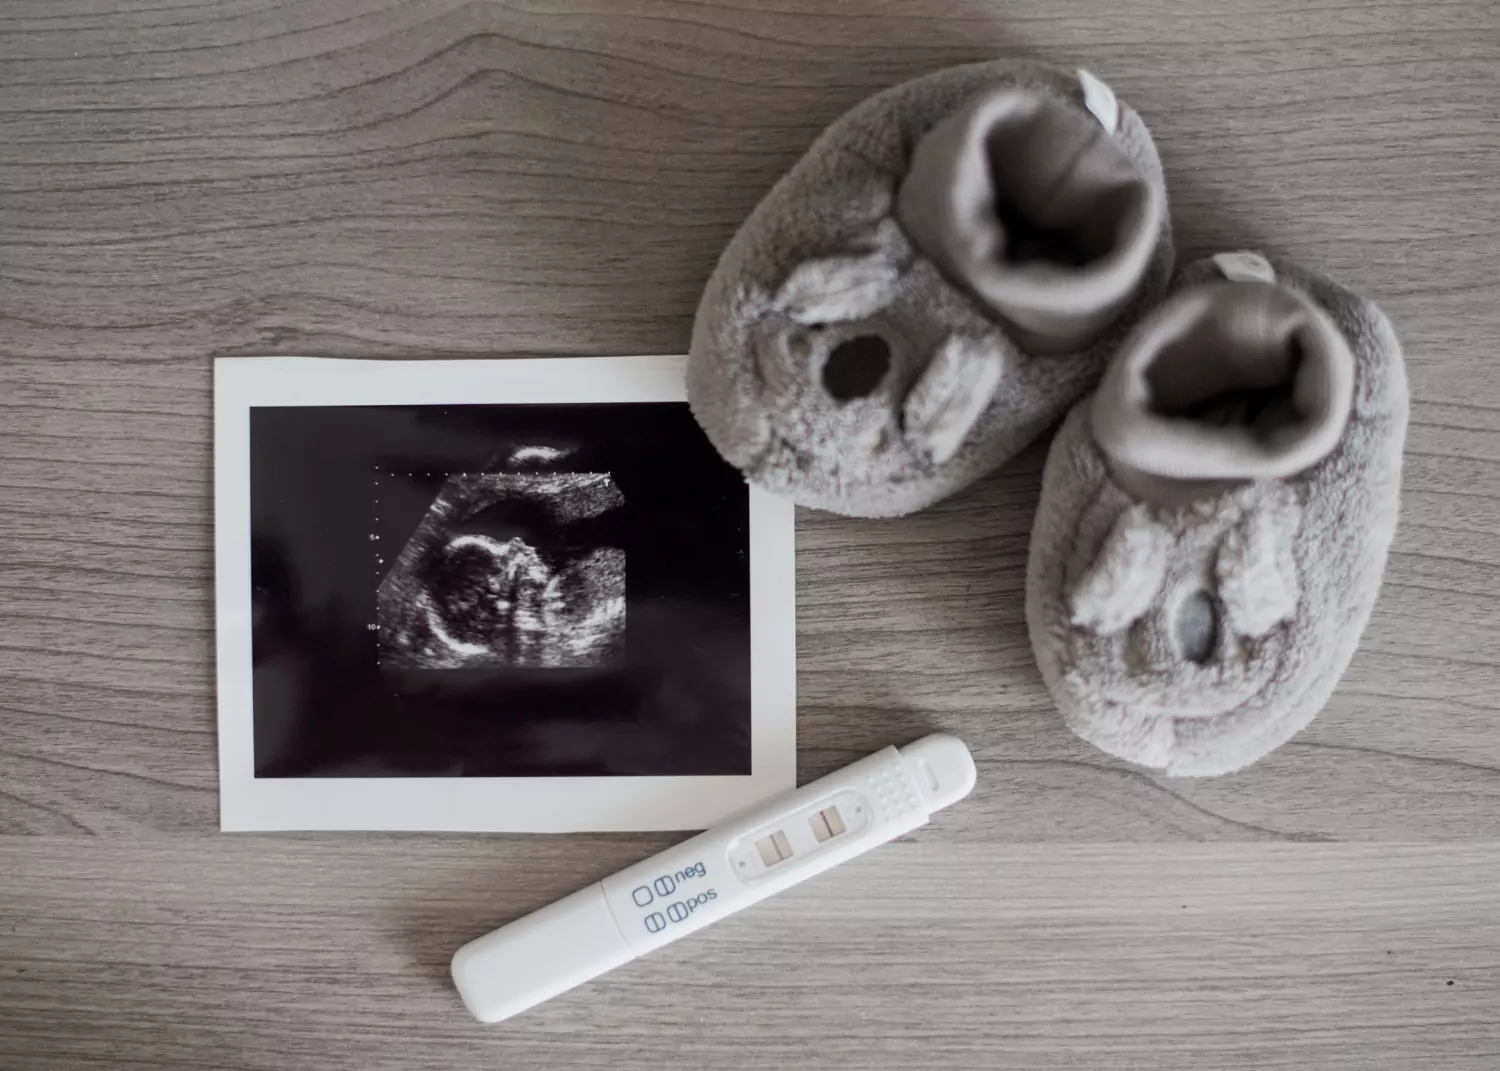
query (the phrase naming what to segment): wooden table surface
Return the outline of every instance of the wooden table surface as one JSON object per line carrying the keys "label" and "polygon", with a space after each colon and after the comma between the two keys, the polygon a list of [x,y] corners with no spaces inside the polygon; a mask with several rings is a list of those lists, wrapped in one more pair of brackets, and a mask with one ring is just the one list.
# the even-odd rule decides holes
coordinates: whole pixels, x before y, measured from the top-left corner
{"label": "wooden table surface", "polygon": [[[28,1071],[88,1069],[845,1068],[1500,1068],[1500,139],[1500,7],[1481,0],[1207,0],[829,2],[337,0],[7,0],[0,26],[0,1068]],[[894,522],[798,517],[801,771],[808,779],[882,745],[944,727],[972,742],[981,768],[977,794],[916,836],[499,1028],[470,1024],[445,981],[446,959],[461,942],[670,843],[671,837],[231,836],[216,833],[209,368],[216,355],[466,356],[680,351],[716,251],[821,126],[872,90],[946,65],[1004,54],[1086,65],[1107,78],[1154,125],[1184,253],[1259,245],[1317,266],[1383,301],[1405,337],[1414,394],[1403,526],[1364,646],[1329,709],[1300,737],[1251,771],[1209,782],[1170,780],[1125,767],[1072,738],[1049,707],[1022,628],[1022,579],[1040,450],[937,510]]]}

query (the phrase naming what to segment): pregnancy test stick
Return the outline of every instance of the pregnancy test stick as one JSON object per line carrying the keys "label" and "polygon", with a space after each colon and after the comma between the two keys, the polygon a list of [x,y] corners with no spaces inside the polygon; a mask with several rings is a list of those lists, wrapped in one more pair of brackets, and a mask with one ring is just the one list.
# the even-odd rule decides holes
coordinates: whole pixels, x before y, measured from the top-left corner
{"label": "pregnancy test stick", "polygon": [[463,946],[453,957],[452,974],[458,991],[469,1011],[482,1022],[502,1021],[927,823],[932,814],[965,797],[975,784],[975,766],[965,745],[953,736],[935,733],[902,748],[888,747],[823,778],[777,798]]}

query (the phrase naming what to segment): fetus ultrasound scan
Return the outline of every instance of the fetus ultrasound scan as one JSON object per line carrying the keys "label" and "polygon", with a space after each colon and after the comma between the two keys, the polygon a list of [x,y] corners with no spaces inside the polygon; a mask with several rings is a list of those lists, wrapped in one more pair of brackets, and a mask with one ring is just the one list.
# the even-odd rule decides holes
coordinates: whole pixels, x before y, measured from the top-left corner
{"label": "fetus ultrasound scan", "polygon": [[250,410],[250,485],[255,777],[262,778],[627,776],[749,774],[751,724],[749,495],[740,475],[717,456],[682,402],[413,406],[260,406]]}

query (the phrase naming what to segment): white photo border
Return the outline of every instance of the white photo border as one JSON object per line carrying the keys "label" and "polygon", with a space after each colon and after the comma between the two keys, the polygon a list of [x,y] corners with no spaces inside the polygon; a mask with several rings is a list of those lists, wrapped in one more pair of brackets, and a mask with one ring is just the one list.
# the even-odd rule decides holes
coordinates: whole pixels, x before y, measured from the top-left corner
{"label": "white photo border", "polygon": [[255,778],[254,753],[250,549],[250,411],[252,407],[671,402],[686,401],[684,356],[385,361],[284,357],[216,359],[214,384],[217,659],[221,829],[228,831],[438,831],[534,833],[699,830],[795,785],[795,595],[793,506],[750,487],[751,649],[751,774],[742,776]]}

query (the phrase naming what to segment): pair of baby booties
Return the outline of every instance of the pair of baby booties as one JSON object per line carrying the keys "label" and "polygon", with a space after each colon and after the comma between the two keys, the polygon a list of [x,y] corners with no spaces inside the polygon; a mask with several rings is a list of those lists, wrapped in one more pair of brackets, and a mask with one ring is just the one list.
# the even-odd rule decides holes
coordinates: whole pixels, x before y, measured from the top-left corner
{"label": "pair of baby booties", "polygon": [[1250,253],[1222,254],[1174,272],[1163,168],[1145,123],[1094,76],[1016,60],[948,69],[883,91],[838,119],[754,211],[722,255],[697,312],[688,371],[689,403],[711,441],[754,484],[808,506],[859,516],[897,516],[929,506],[995,469],[1065,416],[1047,460],[1028,564],[1025,616],[1042,676],[1071,730],[1108,753],[1176,775],[1210,776],[1243,768],[1288,740],[1324,706],[1351,659],[1374,603],[1396,522],[1408,401],[1400,345],[1376,305],[1311,272]]}

